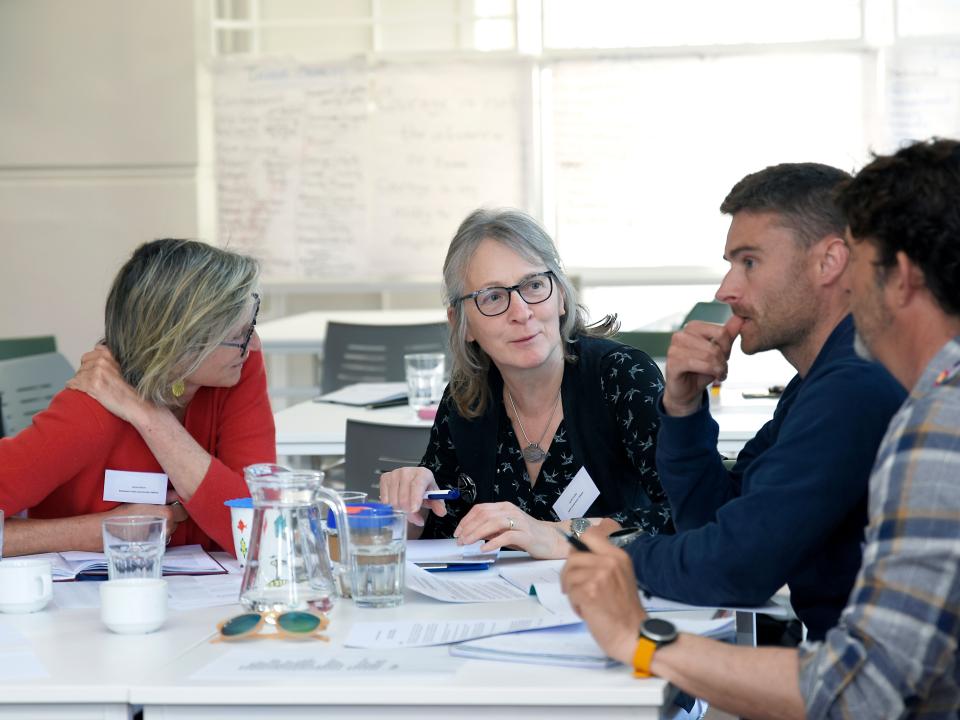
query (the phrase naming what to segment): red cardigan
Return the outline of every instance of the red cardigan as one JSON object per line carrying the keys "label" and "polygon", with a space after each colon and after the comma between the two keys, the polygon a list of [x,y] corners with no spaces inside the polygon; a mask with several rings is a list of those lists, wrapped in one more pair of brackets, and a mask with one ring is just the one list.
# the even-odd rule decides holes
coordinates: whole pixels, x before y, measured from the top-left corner
{"label": "red cardigan", "polygon": [[[11,515],[29,507],[30,518],[57,518],[104,512],[120,504],[102,500],[106,469],[146,472],[164,472],[136,429],[109,412],[88,394],[66,389],[55,396],[48,409],[34,416],[32,424],[12,438],[0,439],[0,509]],[[233,550],[230,514],[223,501],[250,495],[243,478],[243,468],[253,463],[275,462],[275,427],[268,397],[263,357],[261,352],[253,352],[245,363],[238,384],[230,388],[200,387],[187,408],[184,423],[186,430],[213,458],[205,477],[185,508],[190,517],[179,525],[172,538],[171,545],[200,544],[207,549]]]}

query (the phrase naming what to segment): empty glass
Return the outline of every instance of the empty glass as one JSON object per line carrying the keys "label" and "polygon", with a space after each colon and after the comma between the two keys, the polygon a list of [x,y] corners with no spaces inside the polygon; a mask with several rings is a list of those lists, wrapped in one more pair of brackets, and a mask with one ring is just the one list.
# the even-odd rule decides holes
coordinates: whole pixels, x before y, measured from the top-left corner
{"label": "empty glass", "polygon": [[436,404],[440,401],[445,384],[445,357],[443,353],[419,353],[404,355],[406,379],[408,388],[408,403],[414,411]]}
{"label": "empty glass", "polygon": [[137,578],[160,578],[162,574],[162,564],[165,547],[165,519],[154,516],[115,516],[102,520],[103,544],[108,563],[108,575],[110,580]]}

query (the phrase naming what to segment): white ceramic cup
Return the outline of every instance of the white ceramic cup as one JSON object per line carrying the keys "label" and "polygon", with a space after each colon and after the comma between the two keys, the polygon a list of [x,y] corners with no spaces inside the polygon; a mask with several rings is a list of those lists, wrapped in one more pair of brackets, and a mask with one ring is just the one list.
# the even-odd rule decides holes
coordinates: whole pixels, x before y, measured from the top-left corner
{"label": "white ceramic cup", "polygon": [[167,580],[152,578],[131,578],[100,582],[101,618],[104,624],[115,633],[126,634],[140,634],[152,632],[158,629],[164,624],[167,614]]}
{"label": "white ceramic cup", "polygon": [[50,561],[43,559],[18,559],[12,558],[0,561],[0,612],[11,613],[30,613],[40,610],[46,606],[52,597],[52,578]]}
{"label": "white ceramic cup", "polygon": [[235,554],[240,565],[244,566],[251,539],[251,528],[253,517],[253,503],[251,498],[238,498],[226,501],[225,505],[230,508]]}

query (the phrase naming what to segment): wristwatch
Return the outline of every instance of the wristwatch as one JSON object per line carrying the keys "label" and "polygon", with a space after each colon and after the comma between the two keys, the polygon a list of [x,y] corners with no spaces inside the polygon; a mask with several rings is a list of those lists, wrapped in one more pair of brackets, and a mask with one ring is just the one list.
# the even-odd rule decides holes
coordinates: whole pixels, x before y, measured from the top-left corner
{"label": "wristwatch", "polygon": [[592,526],[592,523],[586,518],[579,517],[581,518],[573,518],[571,521],[571,529],[572,533],[577,539],[581,538],[582,534]]}
{"label": "wristwatch", "polygon": [[648,618],[640,625],[639,636],[633,659],[634,677],[639,678],[646,678],[652,675],[650,668],[654,652],[659,648],[675,641],[679,635],[675,625],[671,622],[660,618]]}

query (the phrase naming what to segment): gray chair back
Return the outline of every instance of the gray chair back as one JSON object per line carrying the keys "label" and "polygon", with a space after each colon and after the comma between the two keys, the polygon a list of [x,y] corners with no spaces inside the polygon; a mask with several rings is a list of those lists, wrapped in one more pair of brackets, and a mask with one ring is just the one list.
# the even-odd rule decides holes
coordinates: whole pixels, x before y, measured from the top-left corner
{"label": "gray chair back", "polygon": [[4,360],[0,360],[0,411],[4,433],[8,436],[13,436],[21,430],[30,425],[34,414],[47,408],[53,396],[63,388],[67,380],[74,375],[74,371],[64,356],[58,353],[45,353]]}
{"label": "gray chair back", "polygon": [[0,361],[20,357],[56,352],[56,344],[54,336],[36,336],[32,337],[5,338],[0,340]]}
{"label": "gray chair back", "polygon": [[346,425],[344,475],[345,489],[367,492],[370,499],[376,501],[379,497],[379,474],[401,467],[418,465],[426,449],[430,435],[430,426],[384,425],[348,419]]}
{"label": "gray chair back", "polygon": [[350,384],[362,382],[396,382],[405,380],[404,355],[408,353],[442,352],[449,356],[448,326],[444,322],[409,325],[366,325],[329,322],[326,331],[321,376],[321,390],[325,393],[331,392]]}
{"label": "gray chair back", "polygon": [[702,302],[697,302],[683,320],[683,325],[692,320],[698,320],[713,323],[722,324],[726,322],[732,314],[732,310],[728,304],[717,301],[704,301]]}

